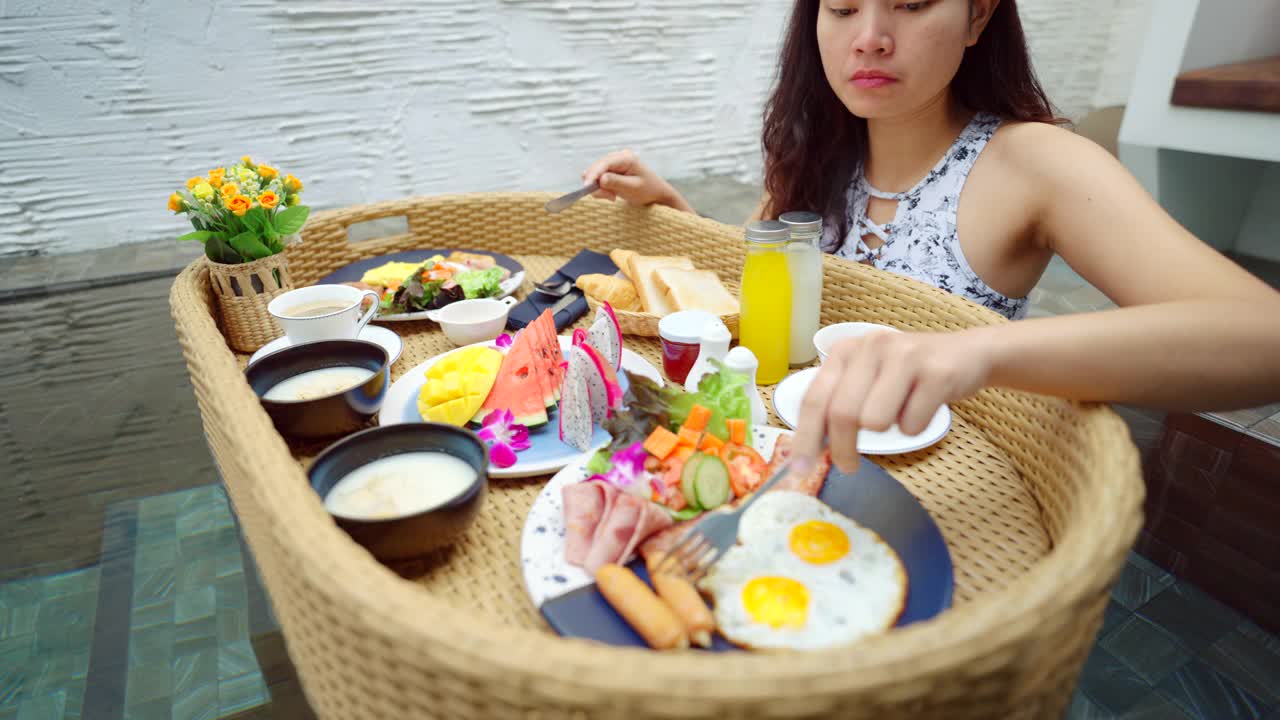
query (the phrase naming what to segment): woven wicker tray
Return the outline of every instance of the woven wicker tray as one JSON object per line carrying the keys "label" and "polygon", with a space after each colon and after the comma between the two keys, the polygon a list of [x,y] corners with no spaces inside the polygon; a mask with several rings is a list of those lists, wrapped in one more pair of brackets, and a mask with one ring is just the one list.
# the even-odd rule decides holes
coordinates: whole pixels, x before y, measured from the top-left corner
{"label": "woven wicker tray", "polygon": [[[209,440],[271,597],[308,698],[321,716],[335,718],[757,718],[1041,718],[1061,716],[1098,628],[1109,591],[1141,523],[1142,486],[1137,456],[1122,420],[1105,408],[991,389],[955,406],[953,429],[942,442],[922,452],[876,459],[912,492],[937,521],[951,549],[956,573],[955,607],[934,620],[909,626],[845,650],[801,655],[662,653],[600,646],[552,634],[525,595],[517,563],[522,522],[545,478],[494,481],[481,517],[460,544],[415,565],[386,569],[337,529],[306,482],[304,467],[322,446],[289,445],[278,435],[240,374],[247,358],[230,350],[217,329],[206,270],[197,262],[179,276],[172,293],[173,312]],[[730,278],[742,262],[737,229],[664,208],[640,209],[588,199],[553,217],[540,208],[552,196],[540,193],[413,198],[314,216],[301,243],[289,250],[295,285],[304,285],[355,259],[437,243],[441,236],[516,256],[535,278],[546,276],[582,246],[680,252]],[[922,284],[829,257],[825,266],[823,323],[858,319],[922,331],[1004,322],[986,310]],[[430,323],[399,323],[406,347],[393,376],[452,346]],[[345,229],[355,222],[407,215],[410,234],[351,244]],[[629,337],[627,346],[656,363],[661,360],[656,339]]]}

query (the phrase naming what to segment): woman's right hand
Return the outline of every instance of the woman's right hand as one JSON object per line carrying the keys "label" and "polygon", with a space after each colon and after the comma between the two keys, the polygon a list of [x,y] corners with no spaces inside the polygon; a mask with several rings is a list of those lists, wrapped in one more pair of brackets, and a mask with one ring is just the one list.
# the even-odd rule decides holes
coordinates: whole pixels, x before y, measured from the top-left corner
{"label": "woman's right hand", "polygon": [[581,176],[585,186],[597,181],[601,187],[593,196],[610,200],[620,198],[632,205],[642,206],[654,204],[661,204],[686,212],[694,212],[692,208],[669,183],[642,163],[631,150],[623,150],[610,153],[593,163]]}

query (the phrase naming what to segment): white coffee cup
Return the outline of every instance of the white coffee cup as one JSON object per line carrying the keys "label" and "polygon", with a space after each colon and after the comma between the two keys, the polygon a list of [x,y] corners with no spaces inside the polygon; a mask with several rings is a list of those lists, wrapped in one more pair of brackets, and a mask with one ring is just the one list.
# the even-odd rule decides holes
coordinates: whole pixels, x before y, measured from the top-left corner
{"label": "white coffee cup", "polygon": [[896,328],[890,326],[865,322],[846,322],[825,326],[814,334],[814,343],[818,352],[820,362],[825,362],[835,343],[845,339],[865,335],[872,332],[881,331],[902,332]]}
{"label": "white coffee cup", "polygon": [[433,319],[440,324],[447,338],[455,344],[461,346],[490,341],[498,337],[505,327],[511,307],[519,302],[513,297],[499,299],[477,299],[463,300],[448,304],[435,313]]}
{"label": "white coffee cup", "polygon": [[[267,308],[292,344],[339,339],[355,339],[376,313],[378,309],[379,296],[376,292],[358,289],[347,285],[326,284],[295,289],[281,295],[270,302]],[[362,312],[361,308],[364,297],[370,297],[373,301],[368,310]]]}

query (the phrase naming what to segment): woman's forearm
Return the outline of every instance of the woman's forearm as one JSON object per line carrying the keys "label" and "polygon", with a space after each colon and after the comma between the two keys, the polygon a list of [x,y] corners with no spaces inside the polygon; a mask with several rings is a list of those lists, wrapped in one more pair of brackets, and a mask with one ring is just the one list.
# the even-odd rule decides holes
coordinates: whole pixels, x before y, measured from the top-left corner
{"label": "woman's forearm", "polygon": [[1115,402],[1186,411],[1223,410],[1257,406],[1280,400],[1280,292],[1270,301],[1187,301],[1138,306],[1099,312],[1023,321],[975,329],[962,332],[989,359],[990,375],[986,384],[1082,400]]}

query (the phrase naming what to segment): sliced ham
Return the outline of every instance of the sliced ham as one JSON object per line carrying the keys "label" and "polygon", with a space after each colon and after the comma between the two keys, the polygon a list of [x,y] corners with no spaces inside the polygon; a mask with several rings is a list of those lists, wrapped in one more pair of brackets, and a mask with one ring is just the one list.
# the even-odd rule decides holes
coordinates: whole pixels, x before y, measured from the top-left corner
{"label": "sliced ham", "polygon": [[665,509],[645,499],[621,491],[606,482],[595,480],[568,485],[562,490],[563,508],[566,526],[565,545],[565,557],[567,562],[585,569],[593,574],[601,566],[608,563],[624,564],[630,560],[639,545],[653,534],[671,526],[673,522]]}
{"label": "sliced ham", "polygon": [[603,565],[609,563],[624,565],[629,561],[639,544],[655,532],[670,526],[673,522],[667,512],[652,502],[634,495],[619,492],[612,506],[607,512],[598,527],[583,567],[592,574]]}
{"label": "sliced ham", "polygon": [[607,506],[619,491],[611,485],[597,481],[576,483],[563,487],[562,498],[566,529],[565,542],[565,554],[567,562],[580,567],[585,561],[597,528],[605,514]]}

